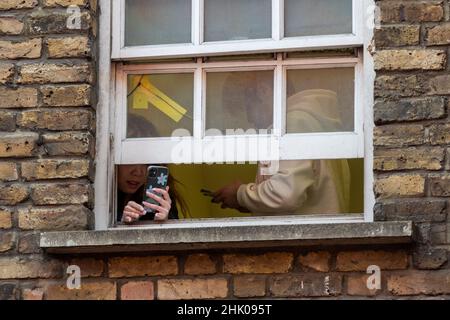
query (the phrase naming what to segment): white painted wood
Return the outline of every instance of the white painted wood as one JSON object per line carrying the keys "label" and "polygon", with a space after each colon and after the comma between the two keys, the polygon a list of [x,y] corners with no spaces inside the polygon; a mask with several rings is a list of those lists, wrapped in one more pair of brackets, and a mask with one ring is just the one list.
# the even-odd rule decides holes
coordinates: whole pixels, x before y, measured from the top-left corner
{"label": "white painted wood", "polygon": [[95,216],[95,230],[106,230],[111,224],[110,217],[111,219],[110,209],[111,195],[110,191],[112,184],[111,179],[112,175],[110,163],[111,163],[110,141],[110,106],[115,104],[111,104],[111,80],[113,76],[111,72],[110,50],[111,46],[111,4],[109,0],[100,0],[99,5],[100,9],[99,24],[100,29],[99,36],[99,57],[98,66],[99,70],[98,79],[99,84],[96,120],[97,121],[96,130],[96,150],[94,162],[96,167],[94,184],[95,194],[94,212]]}
{"label": "white painted wood", "polygon": [[[364,37],[364,45],[361,54],[364,60],[363,71],[363,80],[361,85],[364,89],[363,94],[363,99],[362,103],[364,107],[364,144],[365,148],[364,161],[364,179],[365,183],[364,188],[364,217],[366,222],[374,222],[374,209],[375,203],[374,182],[373,161],[374,157],[373,136],[374,127],[375,127],[373,114],[374,98],[374,93],[375,73],[373,57],[369,51],[374,31],[366,22],[363,27]],[[375,11],[375,4],[374,0],[364,0],[360,2],[364,4],[363,8],[373,8]],[[360,15],[367,18],[367,15],[363,11]]]}
{"label": "white painted wood", "polygon": [[246,40],[219,42],[206,42],[200,45],[186,44],[125,47],[121,48],[119,53],[115,52],[111,59],[118,60],[133,60],[190,57],[228,55],[235,55],[256,53],[277,52],[283,52],[303,50],[332,49],[347,47],[358,47],[362,45],[362,40],[358,37],[352,34],[345,35],[319,36],[285,38],[279,41],[271,39],[255,40]]}

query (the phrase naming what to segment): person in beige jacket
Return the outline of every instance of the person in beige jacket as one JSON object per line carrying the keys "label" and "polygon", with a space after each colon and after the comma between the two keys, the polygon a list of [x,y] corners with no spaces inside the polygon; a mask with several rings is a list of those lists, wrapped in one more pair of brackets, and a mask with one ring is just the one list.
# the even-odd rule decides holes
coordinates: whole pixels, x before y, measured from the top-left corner
{"label": "person in beige jacket", "polygon": [[[237,181],[223,188],[216,192],[213,202],[222,203],[222,208],[231,208],[246,212],[250,212],[256,216],[264,215],[315,214],[325,214],[348,213],[350,193],[350,172],[347,160],[296,160],[292,161],[279,161],[278,171],[272,175],[261,175],[262,170],[266,164],[259,163],[258,172],[255,183],[243,184]],[[287,128],[288,132],[302,133],[307,132],[334,132],[343,130],[338,110],[336,92],[318,89],[316,90],[306,90],[293,95],[287,100]]]}

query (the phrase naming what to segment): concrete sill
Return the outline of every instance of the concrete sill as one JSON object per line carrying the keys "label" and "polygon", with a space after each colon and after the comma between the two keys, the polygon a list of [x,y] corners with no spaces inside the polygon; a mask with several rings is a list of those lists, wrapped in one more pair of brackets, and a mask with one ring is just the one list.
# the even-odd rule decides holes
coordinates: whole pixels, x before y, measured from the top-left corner
{"label": "concrete sill", "polygon": [[348,223],[309,224],[293,222],[289,224],[277,223],[270,224],[236,225],[221,226],[215,225],[193,225],[187,228],[185,224],[172,224],[169,228],[160,226],[124,228],[118,228],[102,231],[41,232],[40,245],[46,252],[58,254],[83,253],[101,253],[171,251],[197,249],[261,248],[288,246],[343,245],[364,245],[409,243],[413,241],[413,225],[411,221],[393,222],[380,222],[368,223],[362,222]]}

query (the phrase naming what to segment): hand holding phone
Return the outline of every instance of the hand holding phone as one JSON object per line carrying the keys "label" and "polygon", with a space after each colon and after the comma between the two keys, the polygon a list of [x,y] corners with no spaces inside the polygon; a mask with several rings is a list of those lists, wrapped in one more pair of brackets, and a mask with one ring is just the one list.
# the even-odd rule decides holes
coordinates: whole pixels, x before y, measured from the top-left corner
{"label": "hand holding phone", "polygon": [[[151,204],[159,206],[161,204],[153,198],[148,195],[147,192],[161,197],[162,195],[154,190],[155,188],[165,190],[168,184],[169,171],[167,167],[159,166],[149,166],[147,170],[147,181],[144,190],[143,201]],[[145,207],[147,214],[153,215],[152,219],[154,219],[155,214],[155,210],[147,207]]]}

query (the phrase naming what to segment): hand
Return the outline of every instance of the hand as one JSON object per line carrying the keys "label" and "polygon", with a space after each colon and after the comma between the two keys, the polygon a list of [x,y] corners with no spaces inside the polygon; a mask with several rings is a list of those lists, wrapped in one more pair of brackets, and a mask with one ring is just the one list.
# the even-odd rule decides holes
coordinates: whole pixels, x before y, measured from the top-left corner
{"label": "hand", "polygon": [[166,187],[166,190],[157,188],[155,188],[152,190],[162,195],[162,197],[156,195],[150,192],[146,192],[147,196],[155,200],[159,205],[152,204],[144,201],[143,204],[145,208],[153,209],[156,212],[154,220],[157,221],[163,221],[168,220],[168,218],[171,207],[172,202],[168,192],[170,187]]}
{"label": "hand", "polygon": [[122,217],[122,222],[127,223],[132,223],[138,220],[142,216],[146,214],[145,210],[142,206],[135,202],[131,201],[125,206],[124,211]]}
{"label": "hand", "polygon": [[214,193],[213,196],[212,202],[215,203],[222,203],[220,207],[224,209],[228,208],[240,210],[243,208],[239,205],[237,198],[237,192],[239,188],[242,184],[240,181],[236,181],[226,186],[219,190]]}

